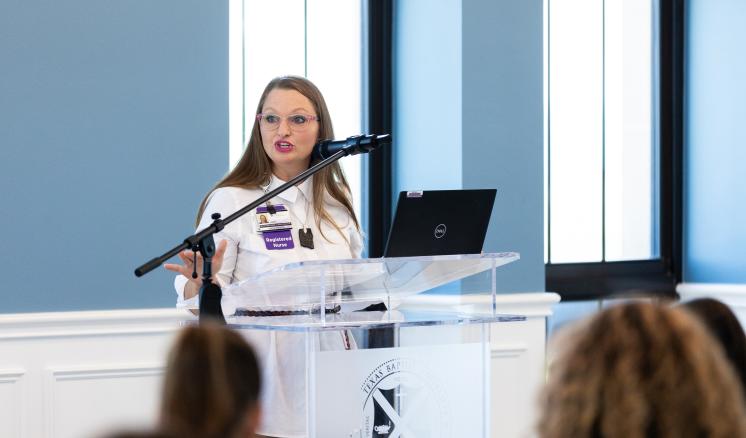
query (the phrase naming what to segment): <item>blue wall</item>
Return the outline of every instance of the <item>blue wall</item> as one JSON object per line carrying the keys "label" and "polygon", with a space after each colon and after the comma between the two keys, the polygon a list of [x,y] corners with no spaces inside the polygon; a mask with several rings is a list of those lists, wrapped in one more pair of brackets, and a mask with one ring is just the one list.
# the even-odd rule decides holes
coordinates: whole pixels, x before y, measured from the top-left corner
{"label": "blue wall", "polygon": [[[228,84],[228,1],[174,0],[140,1],[124,0],[5,0],[0,7],[0,196],[4,250],[0,255],[0,268],[5,280],[0,290],[0,313],[173,306],[172,276],[161,269],[137,280],[131,272],[136,266],[167,249],[191,232],[198,199],[227,168]],[[504,270],[500,283],[501,291],[542,290],[545,282],[542,258],[541,99],[541,1],[441,1],[408,0],[397,4],[396,86],[397,188],[498,187],[499,193],[485,249],[521,251],[522,260]]]}
{"label": "blue wall", "polygon": [[502,292],[544,291],[543,232],[543,13],[541,0],[416,1],[397,2],[396,17],[395,109],[396,189],[401,190],[413,189],[498,188],[498,193],[484,251],[520,251],[522,260],[500,269],[498,287]]}
{"label": "blue wall", "polygon": [[684,280],[690,282],[723,282],[746,283],[746,169],[746,132],[743,127],[746,120],[746,59],[744,49],[746,38],[746,2],[739,0],[693,0],[687,2],[686,105]]}
{"label": "blue wall", "polygon": [[543,0],[484,0],[486,1],[463,1],[463,126],[462,139],[464,188],[497,188],[498,192],[484,248],[488,252],[513,251],[521,253],[521,260],[501,269],[497,281],[503,291],[545,291],[544,238],[543,172]]}
{"label": "blue wall", "polygon": [[425,189],[462,189],[462,160],[461,139],[462,107],[462,56],[461,5],[459,1],[445,0],[408,0],[397,2],[394,30],[395,76],[394,84],[395,108],[393,116],[395,137],[394,152],[394,203],[398,198],[398,191]]}
{"label": "blue wall", "polygon": [[198,199],[227,168],[228,91],[227,86],[227,0],[159,0],[155,1],[67,0],[4,0],[0,9],[0,220],[3,243],[0,264],[4,280],[0,290],[0,313],[173,306],[172,276],[161,269],[139,280],[131,272],[138,265],[172,247],[191,232]]}

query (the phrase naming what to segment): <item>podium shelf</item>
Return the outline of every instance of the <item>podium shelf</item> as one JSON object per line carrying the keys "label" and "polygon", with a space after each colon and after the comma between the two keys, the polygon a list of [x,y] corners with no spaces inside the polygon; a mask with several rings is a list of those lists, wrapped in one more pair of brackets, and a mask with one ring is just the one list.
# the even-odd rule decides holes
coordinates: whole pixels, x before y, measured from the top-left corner
{"label": "podium shelf", "polygon": [[522,315],[486,314],[468,314],[461,312],[411,310],[393,310],[391,311],[371,311],[327,314],[323,320],[318,314],[306,315],[271,316],[266,317],[256,316],[234,316],[227,318],[228,325],[237,329],[247,329],[271,331],[316,332],[335,331],[360,328],[368,330],[376,329],[449,325],[463,325],[525,321],[526,317]]}

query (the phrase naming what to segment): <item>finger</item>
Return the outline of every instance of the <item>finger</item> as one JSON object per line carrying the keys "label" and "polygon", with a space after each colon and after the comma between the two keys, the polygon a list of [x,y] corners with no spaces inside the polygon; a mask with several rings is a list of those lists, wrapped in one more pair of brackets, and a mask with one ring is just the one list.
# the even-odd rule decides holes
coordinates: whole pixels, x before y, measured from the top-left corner
{"label": "finger", "polygon": [[202,261],[202,256],[198,251],[196,254],[196,259],[195,257],[195,253],[190,251],[185,251],[181,253],[180,252],[179,256],[185,264],[189,267],[194,264],[201,265]]}
{"label": "finger", "polygon": [[167,270],[181,274],[184,274],[185,268],[181,265],[177,264],[173,264],[167,263],[169,264],[164,264],[163,267]]}
{"label": "finger", "polygon": [[219,244],[214,257],[212,261],[212,267],[215,273],[219,272],[222,266],[222,262],[227,246],[227,240],[222,240]]}
{"label": "finger", "polygon": [[214,258],[222,259],[227,248],[227,240],[222,240],[218,245]]}
{"label": "finger", "polygon": [[191,264],[193,261],[192,257],[192,253],[187,251],[183,251],[178,254],[178,255],[184,263],[189,264]]}

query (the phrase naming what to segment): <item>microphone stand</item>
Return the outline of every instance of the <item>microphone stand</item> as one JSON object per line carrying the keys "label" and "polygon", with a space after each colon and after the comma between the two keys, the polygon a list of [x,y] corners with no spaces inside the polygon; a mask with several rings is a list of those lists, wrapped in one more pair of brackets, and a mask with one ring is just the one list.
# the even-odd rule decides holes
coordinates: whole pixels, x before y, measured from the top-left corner
{"label": "microphone stand", "polygon": [[[221,304],[222,296],[222,289],[212,281],[212,259],[215,253],[214,234],[221,231],[225,226],[291,187],[302,182],[314,174],[345,156],[374,151],[379,145],[391,143],[391,136],[387,134],[382,135],[361,135],[349,137],[345,142],[322,141],[314,147],[313,159],[320,158],[317,163],[279,187],[266,193],[255,201],[247,205],[224,219],[217,212],[212,215],[213,223],[204,229],[188,237],[180,244],[158,257],[154,258],[135,269],[135,276],[140,277],[160,266],[162,263],[186,249],[191,249],[195,254],[199,251],[203,258],[203,271],[202,284],[199,291],[199,321],[214,320],[222,324],[226,323]],[[339,150],[328,157],[324,157],[333,143],[341,145]],[[192,274],[196,279],[196,272]]]}
{"label": "microphone stand", "polygon": [[203,268],[202,285],[199,292],[199,319],[201,323],[209,320],[216,321],[222,324],[226,323],[221,307],[222,291],[218,285],[212,282],[212,258],[215,253],[215,246],[213,235],[219,232],[227,225],[293,186],[302,182],[314,174],[345,156],[356,153],[354,145],[342,149],[317,163],[279,187],[267,193],[224,219],[220,219],[220,213],[212,214],[213,223],[204,229],[188,237],[180,244],[158,257],[154,258],[135,269],[135,276],[140,277],[153,270],[172,257],[184,250],[189,249],[195,252],[200,252],[203,258]]}

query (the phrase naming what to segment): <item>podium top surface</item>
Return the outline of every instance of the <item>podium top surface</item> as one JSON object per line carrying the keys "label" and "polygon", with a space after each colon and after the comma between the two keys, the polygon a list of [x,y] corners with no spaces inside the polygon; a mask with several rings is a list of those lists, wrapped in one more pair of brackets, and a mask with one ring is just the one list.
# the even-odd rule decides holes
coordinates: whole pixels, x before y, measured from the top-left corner
{"label": "podium top surface", "polygon": [[519,259],[519,254],[511,252],[465,255],[456,255],[416,257],[304,261],[285,265],[257,275],[239,283],[223,288],[224,301],[229,301],[232,307],[257,311],[306,311],[310,314],[322,308],[359,303],[359,309],[375,303],[386,303],[388,308],[393,308],[389,303],[412,295],[433,290],[449,284],[455,284],[456,293],[489,293],[494,285],[491,271]]}

